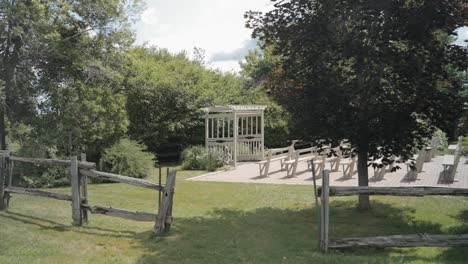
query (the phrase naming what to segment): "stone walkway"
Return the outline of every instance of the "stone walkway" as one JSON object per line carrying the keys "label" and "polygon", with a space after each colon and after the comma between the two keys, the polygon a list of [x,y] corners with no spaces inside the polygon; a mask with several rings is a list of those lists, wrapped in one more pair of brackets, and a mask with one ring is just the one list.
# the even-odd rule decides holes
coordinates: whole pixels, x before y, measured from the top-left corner
{"label": "stone walkway", "polygon": [[[193,181],[230,182],[251,183],[284,184],[302,185],[313,184],[311,171],[307,170],[307,166],[305,162],[299,164],[296,177],[286,177],[286,171],[281,171],[279,160],[270,164],[270,173],[268,177],[260,177],[258,165],[254,163],[246,163],[238,164],[237,168],[230,170],[211,173],[191,178],[186,180]],[[463,188],[468,188],[468,161],[465,157],[461,157],[455,178],[453,183],[441,182],[442,162],[443,156],[437,156],[430,162],[424,163],[423,170],[418,175],[416,180],[409,181],[405,179],[407,169],[405,164],[400,164],[400,169],[394,172],[385,174],[382,180],[373,178],[374,173],[373,169],[369,167],[370,186],[429,186]],[[350,179],[344,179],[340,165],[340,171],[330,173],[330,185],[335,186],[358,186],[357,173]],[[321,180],[317,179],[317,184],[321,185]],[[330,169],[328,163],[326,169]]]}

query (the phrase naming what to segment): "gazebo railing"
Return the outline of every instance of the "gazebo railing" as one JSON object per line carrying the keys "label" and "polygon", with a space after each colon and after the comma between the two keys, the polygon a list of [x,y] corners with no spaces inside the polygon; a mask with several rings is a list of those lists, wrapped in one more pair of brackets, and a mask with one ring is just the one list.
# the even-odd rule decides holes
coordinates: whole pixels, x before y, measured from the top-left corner
{"label": "gazebo railing", "polygon": [[205,120],[205,143],[207,148],[211,153],[222,154],[227,162],[235,164],[237,161],[260,160],[264,158],[264,112],[265,106],[260,106],[254,105],[252,106],[219,106],[203,109],[206,113]]}
{"label": "gazebo railing", "polygon": [[232,163],[234,160],[234,141],[232,140],[230,141],[222,142],[212,141],[207,145],[208,151],[213,154],[222,156],[225,162],[228,163]]}
{"label": "gazebo railing", "polygon": [[260,137],[244,137],[246,138],[239,137],[237,147],[237,157],[239,161],[250,160],[261,160],[262,158],[262,154],[263,150],[262,141]]}

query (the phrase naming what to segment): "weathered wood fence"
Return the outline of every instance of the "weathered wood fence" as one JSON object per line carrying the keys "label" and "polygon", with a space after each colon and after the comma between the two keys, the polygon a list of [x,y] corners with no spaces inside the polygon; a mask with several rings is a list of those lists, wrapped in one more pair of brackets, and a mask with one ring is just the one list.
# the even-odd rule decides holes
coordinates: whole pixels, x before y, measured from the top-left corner
{"label": "weathered wood fence", "polygon": [[[10,204],[11,194],[20,194],[38,196],[67,201],[71,201],[72,205],[72,215],[73,225],[80,226],[88,221],[88,211],[94,214],[102,214],[137,221],[155,221],[154,232],[159,235],[170,229],[172,222],[172,210],[176,175],[176,171],[167,171],[166,185],[161,184],[161,168],[159,172],[159,183],[149,181],[116,174],[103,172],[96,170],[96,163],[86,162],[86,157],[83,153],[79,162],[77,156],[73,156],[70,160],[45,159],[29,158],[11,156],[7,153],[1,153],[0,158],[0,210],[7,210]],[[124,210],[115,208],[89,204],[88,189],[88,177],[101,179],[133,185],[158,191],[158,209],[157,214]],[[21,162],[47,166],[54,166],[69,167],[71,178],[71,195],[51,192],[37,189],[18,187],[12,186],[13,170],[15,162]]]}
{"label": "weathered wood fence", "polygon": [[320,212],[320,232],[319,241],[320,249],[325,252],[329,249],[336,249],[354,247],[375,247],[379,248],[390,247],[429,247],[464,246],[468,246],[468,234],[452,235],[417,234],[385,236],[365,237],[355,237],[336,239],[329,239],[329,211],[330,209],[329,196],[347,196],[364,194],[365,195],[382,195],[405,196],[420,196],[433,195],[456,196],[468,196],[468,189],[436,187],[331,187],[329,184],[329,170],[323,171],[322,187],[318,188],[317,196],[319,196],[321,201]]}

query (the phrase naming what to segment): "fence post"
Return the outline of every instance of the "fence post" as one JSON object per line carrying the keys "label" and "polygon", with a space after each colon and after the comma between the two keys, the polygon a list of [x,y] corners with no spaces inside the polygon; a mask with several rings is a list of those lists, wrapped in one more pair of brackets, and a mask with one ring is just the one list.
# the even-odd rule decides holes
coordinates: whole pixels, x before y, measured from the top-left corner
{"label": "fence post", "polygon": [[[161,187],[158,191],[158,215],[160,212],[161,200],[161,196],[162,192],[161,191]],[[162,186],[162,169],[159,165],[159,173],[158,182],[159,186]]]}
{"label": "fence post", "polygon": [[72,195],[72,213],[73,225],[76,226],[81,226],[82,224],[81,208],[80,189],[80,182],[78,168],[78,163],[77,156],[72,156],[71,159],[71,164],[70,171],[71,175]]}
{"label": "fence post", "polygon": [[[14,162],[10,159],[7,160],[8,167],[7,165],[8,171],[8,180],[7,187],[11,187],[12,185],[13,172],[14,166]],[[6,207],[8,210],[9,206],[11,197],[11,195],[8,191],[5,196],[6,196]]]}
{"label": "fence post", "polygon": [[169,198],[170,196],[169,203],[169,207],[168,207],[166,219],[165,224],[165,230],[166,232],[170,230],[173,219],[172,218],[173,202],[175,189],[176,171],[174,170],[172,174],[168,173],[166,181],[166,183],[169,182],[169,177],[171,177],[170,183],[171,183],[170,189],[170,193]]}
{"label": "fence post", "polygon": [[170,229],[172,221],[172,208],[174,193],[176,174],[176,170],[172,171],[169,171],[164,189],[163,197],[162,202],[160,207],[160,211],[156,220],[156,223],[153,231],[157,234],[161,234],[165,231]]}
{"label": "fence post", "polygon": [[[83,202],[84,204],[88,204],[88,192],[87,187],[88,179],[86,175],[79,174],[81,175],[79,175],[81,179],[82,189],[81,187]],[[88,211],[85,209],[81,209],[81,212],[83,217],[83,221],[84,223],[88,223]],[[86,162],[87,160],[86,154],[85,153],[81,153],[81,159],[79,159],[83,162]]]}
{"label": "fence post", "polygon": [[321,226],[321,217],[318,199],[317,185],[316,180],[315,169],[314,160],[311,160],[312,170],[313,187],[314,189],[315,207],[317,216],[316,217],[318,221],[319,225],[318,226],[318,236],[319,244],[320,246],[321,236],[321,232],[320,234]]}
{"label": "fence post", "polygon": [[0,211],[2,211],[6,209],[5,198],[5,157],[3,154],[0,159]]}
{"label": "fence post", "polygon": [[320,249],[325,252],[327,252],[328,248],[328,238],[329,216],[329,170],[324,170],[323,173],[322,185],[321,202],[321,218],[320,239],[321,237],[320,244]]}

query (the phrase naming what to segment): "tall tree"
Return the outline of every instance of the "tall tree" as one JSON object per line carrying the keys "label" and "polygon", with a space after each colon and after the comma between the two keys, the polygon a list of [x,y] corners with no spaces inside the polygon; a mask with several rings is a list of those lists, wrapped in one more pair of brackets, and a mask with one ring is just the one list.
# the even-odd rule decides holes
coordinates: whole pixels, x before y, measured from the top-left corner
{"label": "tall tree", "polygon": [[34,92],[32,88],[34,74],[31,67],[27,67],[33,57],[32,53],[44,47],[39,47],[40,43],[39,39],[46,39],[47,33],[42,28],[45,17],[41,8],[42,4],[37,1],[6,0],[0,2],[0,78],[4,84],[0,106],[0,145],[1,149],[6,149],[5,116],[8,113],[12,114],[15,113],[24,116],[32,111]]}
{"label": "tall tree", "polygon": [[159,157],[169,154],[175,156],[186,146],[196,144],[203,144],[204,123],[203,112],[201,108],[215,105],[256,103],[268,105],[266,116],[265,130],[269,145],[279,144],[275,141],[281,140],[280,135],[285,135],[286,121],[283,109],[267,97],[263,91],[249,85],[244,78],[235,74],[223,73],[205,68],[200,57],[191,60],[184,54],[172,54],[167,51],[149,47],[137,47],[130,52],[132,61],[126,78],[127,110],[130,122],[129,131],[129,136],[146,144],[151,152],[157,152]]}
{"label": "tall tree", "polygon": [[[23,121],[29,116],[40,117],[55,115],[60,116],[67,112],[62,110],[71,109],[74,105],[65,105],[64,93],[74,97],[70,102],[89,103],[86,108],[90,110],[89,97],[91,87],[95,87],[94,91],[97,97],[103,94],[110,95],[117,93],[124,78],[118,74],[123,61],[124,51],[134,42],[130,27],[130,21],[140,10],[139,0],[60,0],[56,1],[34,0],[6,0],[0,2],[0,79],[5,82],[4,99],[0,113],[0,134],[1,148],[6,149],[5,134],[5,116],[14,122]],[[67,133],[67,131],[51,130],[48,132]],[[109,101],[97,99],[94,103]],[[117,97],[117,105],[123,105]],[[65,127],[69,131],[76,127]],[[84,109],[75,104],[76,109]],[[96,118],[87,116],[91,120]],[[96,90],[109,90],[102,92]],[[59,124],[72,124],[63,122]],[[87,114],[93,114],[92,110]],[[67,93],[67,89],[72,91]]]}
{"label": "tall tree", "polygon": [[[285,102],[299,121],[305,137],[309,139],[327,138],[335,142],[348,138],[358,153],[358,177],[360,186],[368,186],[368,159],[396,155],[406,159],[425,144],[425,138],[429,138],[436,127],[447,128],[459,117],[462,105],[458,94],[460,84],[448,68],[466,68],[467,58],[466,49],[450,45],[441,39],[440,35],[454,35],[456,29],[466,24],[468,15],[466,1],[460,0],[383,0],[373,1],[351,0],[286,0],[275,3],[275,9],[265,14],[251,11],[246,14],[248,27],[253,29],[253,37],[260,38],[264,45],[272,48],[273,55],[281,57],[280,68],[276,71],[280,84],[276,85],[278,94],[289,97]],[[359,208],[369,209],[369,197],[362,194],[359,198]]]}

